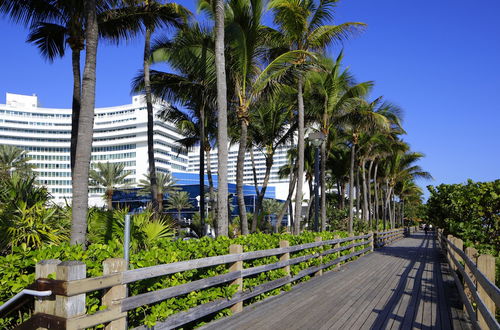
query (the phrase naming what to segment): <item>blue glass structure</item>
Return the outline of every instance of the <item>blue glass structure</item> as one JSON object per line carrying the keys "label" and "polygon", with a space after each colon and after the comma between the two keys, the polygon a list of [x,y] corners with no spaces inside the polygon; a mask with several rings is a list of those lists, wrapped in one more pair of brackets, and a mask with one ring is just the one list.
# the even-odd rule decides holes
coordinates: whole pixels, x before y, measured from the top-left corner
{"label": "blue glass structure", "polygon": [[[191,173],[173,172],[172,175],[176,182],[176,187],[181,191],[185,191],[189,194],[191,204],[195,207],[182,210],[181,214],[181,218],[192,219],[193,214],[199,211],[199,204],[197,199],[200,195],[199,177],[197,173]],[[113,206],[120,207],[126,206],[130,207],[131,211],[138,210],[146,206],[151,200],[150,195],[143,195],[139,194],[139,188],[132,188],[125,191],[115,191],[113,195]],[[255,186],[243,185],[244,198],[247,212],[253,212],[255,208],[255,204],[257,200],[257,195]],[[236,184],[228,183],[229,201],[232,216],[238,215],[239,211],[237,203],[236,188]],[[264,198],[275,199],[275,186],[268,186]],[[208,193],[209,187],[208,177],[205,175],[205,193]],[[177,217],[177,210],[165,210],[165,213],[172,214],[172,216]],[[216,190],[218,185],[217,175],[213,175],[213,181],[214,187]],[[163,196],[164,202],[168,197],[168,193]]]}

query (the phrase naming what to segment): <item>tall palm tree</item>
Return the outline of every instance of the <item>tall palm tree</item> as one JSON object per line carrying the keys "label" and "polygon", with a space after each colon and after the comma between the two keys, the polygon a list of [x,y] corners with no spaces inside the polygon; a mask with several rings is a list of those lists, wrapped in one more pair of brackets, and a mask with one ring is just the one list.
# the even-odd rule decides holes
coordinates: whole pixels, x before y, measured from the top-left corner
{"label": "tall palm tree", "polygon": [[158,187],[156,173],[154,154],[154,121],[153,102],[151,89],[150,76],[151,44],[151,36],[154,32],[156,28],[165,26],[178,28],[183,26],[186,19],[190,14],[188,10],[176,3],[164,3],[154,0],[131,0],[126,2],[133,6],[136,13],[141,14],[134,18],[140,20],[145,30],[144,52],[143,61],[144,87],[146,102],[148,122],[147,123],[148,156],[149,176],[151,183],[151,190],[153,209],[158,211]]}
{"label": "tall palm tree", "polygon": [[123,188],[127,183],[126,179],[129,174],[129,172],[125,170],[125,165],[122,163],[112,163],[108,162],[104,163],[99,162],[93,165],[95,166],[89,171],[89,177],[91,180],[93,186],[99,187],[103,187],[105,191],[104,197],[106,201],[107,209],[112,211],[112,199],[114,191],[119,188]]}
{"label": "tall palm tree", "polygon": [[183,209],[192,208],[193,208],[193,206],[190,202],[189,198],[189,194],[185,191],[178,191],[170,194],[167,199],[167,209],[173,209],[177,210],[178,216],[178,222],[182,221],[181,220],[181,213]]}
{"label": "tall palm tree", "polygon": [[353,98],[365,96],[370,90],[373,85],[372,81],[355,84],[352,76],[346,69],[342,69],[342,65],[343,53],[341,52],[334,62],[326,58],[320,58],[321,70],[310,72],[307,78],[306,85],[306,95],[310,98],[321,104],[316,115],[316,119],[319,123],[321,132],[327,137],[326,141],[321,145],[321,204],[321,229],[326,230],[326,166],[327,150],[329,150],[332,141],[330,131],[334,128],[335,118],[340,116],[345,107],[349,107]]}
{"label": "tall palm tree", "polygon": [[[179,189],[175,185],[176,181],[175,180],[170,173],[159,172],[156,174],[158,189],[158,194],[157,198],[158,202],[158,208],[159,212],[163,212],[163,198],[164,194],[169,194]],[[145,174],[145,179],[140,179],[139,186],[141,189],[139,192],[140,195],[150,195],[151,191],[151,181],[149,177],[149,174]]]}
{"label": "tall palm tree", "polygon": [[[30,25],[30,31],[27,41],[37,46],[45,59],[52,63],[58,57],[64,57],[67,47],[71,50],[71,60],[73,76],[72,122],[70,150],[70,161],[72,172],[74,167],[78,129],[78,125],[81,103],[81,86],[80,57],[85,45],[85,28],[84,1],[66,0],[16,1],[15,6],[12,0],[5,0],[0,8],[0,12],[4,11],[15,18],[20,15],[24,17],[22,22]],[[117,43],[121,39],[129,39],[138,29],[137,25],[122,19],[127,13],[121,8],[114,8],[115,0],[98,0],[96,10],[100,36]]]}
{"label": "tall palm tree", "polygon": [[425,155],[419,152],[403,151],[398,151],[390,155],[386,160],[386,197],[385,204],[388,211],[391,226],[395,226],[395,219],[394,208],[391,208],[391,201],[393,201],[394,195],[394,189],[398,182],[404,182],[405,180],[418,178],[429,179],[433,179],[429,172],[423,170],[420,166],[415,164],[420,159]]}
{"label": "tall palm tree", "polygon": [[228,218],[228,211],[227,200],[228,196],[227,165],[228,156],[227,109],[227,94],[224,47],[224,41],[225,37],[224,32],[224,20],[225,15],[224,10],[224,0],[215,0],[215,62],[217,82],[217,100],[218,112],[217,135],[218,163],[218,182],[217,215],[218,219],[217,224],[217,236],[227,236],[229,223]]}
{"label": "tall palm tree", "polygon": [[[339,0],[323,0],[318,3],[313,0],[270,0],[269,7],[274,11],[274,22],[277,25],[288,48],[292,50],[301,50],[309,52],[313,51],[322,52],[333,41],[342,41],[365,26],[365,24],[353,22],[345,23],[338,25],[325,25],[333,20],[333,10]],[[304,79],[300,74],[297,80],[297,95],[298,149],[298,174],[296,195],[294,232],[299,234],[301,217],[303,176],[304,168],[304,106],[303,91]],[[308,56],[304,55],[295,63],[301,65],[305,64]]]}
{"label": "tall palm tree", "polygon": [[80,244],[85,245],[86,239],[88,204],[88,197],[89,171],[93,138],[93,126],[95,102],[96,68],[98,37],[97,11],[96,0],[84,0],[84,10],[86,18],[85,43],[86,54],[82,85],[82,98],[80,114],[78,126],[78,132],[75,163],[72,184],[73,193],[72,200],[72,218],[71,237],[70,242],[74,245]]}
{"label": "tall palm tree", "polygon": [[[362,134],[366,133],[371,134],[375,131],[389,131],[391,122],[388,118],[389,109],[386,113],[387,104],[383,103],[381,105],[381,97],[371,102],[368,102],[359,98],[356,103],[353,104],[351,110],[339,117],[338,121],[345,124],[345,130],[349,137],[350,141],[351,154],[350,159],[349,188],[349,232],[352,232],[353,228],[354,212],[354,207],[353,203],[354,199],[354,169],[356,161],[356,149]],[[390,108],[390,110],[396,111],[396,108]]]}
{"label": "tall palm tree", "polygon": [[28,153],[24,150],[20,148],[14,146],[6,145],[0,145],[0,178],[10,176],[14,173],[18,173],[24,176],[27,175],[31,175],[34,165],[29,163],[30,159]]}
{"label": "tall palm tree", "polygon": [[[201,27],[196,22],[179,31],[173,39],[163,38],[153,45],[153,61],[158,62],[167,62],[178,74],[151,70],[151,90],[154,95],[171,103],[180,105],[184,108],[181,110],[173,106],[168,106],[159,113],[160,118],[174,122],[185,137],[177,141],[186,147],[192,147],[198,142],[200,146],[200,169],[199,173],[200,185],[200,195],[205,195],[204,189],[205,159],[210,157],[210,151],[216,135],[216,83],[214,57],[214,37],[213,32]],[[209,177],[210,197],[211,205],[215,201],[213,181],[211,175],[210,162],[207,162],[207,173]],[[204,205],[201,206],[200,218],[204,219]],[[139,84],[143,85],[143,79],[140,79]],[[202,199],[201,204],[206,203]]]}
{"label": "tall palm tree", "polygon": [[263,202],[265,194],[269,181],[274,160],[274,155],[278,147],[287,143],[291,144],[293,139],[293,133],[295,126],[290,121],[291,108],[290,103],[281,101],[279,96],[262,100],[250,115],[249,135],[254,143],[250,148],[256,147],[261,151],[265,158],[265,172],[263,181],[259,191],[256,175],[254,175],[254,182],[257,195],[257,202],[253,213],[252,232],[255,232],[257,228],[257,220],[263,209]]}

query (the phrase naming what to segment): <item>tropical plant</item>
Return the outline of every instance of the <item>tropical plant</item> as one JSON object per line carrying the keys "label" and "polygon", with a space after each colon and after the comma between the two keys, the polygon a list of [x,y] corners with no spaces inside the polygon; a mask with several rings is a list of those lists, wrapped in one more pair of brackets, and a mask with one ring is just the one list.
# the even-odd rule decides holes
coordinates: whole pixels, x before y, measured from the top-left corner
{"label": "tropical plant", "polygon": [[5,178],[11,176],[15,173],[18,173],[22,176],[29,176],[33,175],[32,170],[35,166],[29,163],[30,158],[27,152],[17,147],[8,145],[0,145],[0,179]]}
{"label": "tropical plant", "polygon": [[[153,45],[153,61],[158,62],[168,62],[170,66],[176,73],[169,73],[153,70],[151,72],[151,90],[154,95],[165,100],[171,104],[179,104],[182,109],[172,106],[165,107],[159,114],[160,118],[175,123],[184,137],[176,141],[185,147],[190,148],[199,142],[200,164],[199,172],[200,188],[200,195],[205,195],[205,164],[209,183],[210,197],[209,202],[213,211],[215,207],[215,191],[212,176],[210,160],[206,163],[205,159],[210,159],[210,153],[217,134],[216,117],[217,108],[216,101],[216,83],[214,57],[214,37],[213,32],[195,23],[187,26],[180,30],[173,39],[167,38],[162,38]],[[201,218],[205,218],[204,209],[205,200],[201,200]],[[134,87],[144,84],[142,77],[134,82]]]}
{"label": "tropical plant", "polygon": [[0,180],[0,253],[4,253],[8,249],[23,244],[27,247],[39,247],[43,244],[58,243],[67,239],[68,237],[69,220],[70,216],[66,214],[66,210],[50,202],[50,195],[45,187],[36,185],[36,178],[32,176],[23,176],[18,173],[15,173],[10,177]]}
{"label": "tropical plant", "polygon": [[99,162],[94,164],[92,169],[90,169],[89,173],[89,177],[91,180],[91,185],[97,187],[103,187],[105,190],[104,198],[106,201],[107,209],[112,211],[112,200],[113,194],[116,189],[123,188],[127,187],[127,177],[130,173],[125,169],[125,165],[122,163],[112,163],[108,162],[104,163]]}
{"label": "tropical plant", "polygon": [[218,109],[217,118],[217,138],[218,160],[218,184],[217,213],[217,229],[216,231],[218,236],[228,236],[228,224],[229,226],[227,201],[228,195],[227,167],[228,155],[227,97],[227,93],[224,46],[225,38],[224,23],[225,19],[224,6],[224,0],[215,0],[215,63],[217,87],[217,105]]}
{"label": "tropical plant", "polygon": [[[255,233],[257,226],[257,220],[262,212],[264,196],[270,179],[272,167],[274,163],[274,158],[277,148],[287,145],[293,144],[293,134],[295,127],[294,123],[290,122],[292,111],[291,105],[284,99],[283,94],[272,98],[263,99],[258,103],[250,115],[249,136],[251,138],[250,153],[252,159],[254,178],[254,185],[256,190],[257,198],[255,209],[253,212],[253,218],[251,231]],[[257,182],[257,178],[254,159],[253,158],[253,148],[255,147],[265,156],[265,172],[263,182]]]}
{"label": "tropical plant", "polygon": [[[178,189],[175,185],[176,182],[171,173],[157,172],[156,177],[157,178],[158,194],[157,198],[158,202],[158,210],[161,211],[163,210],[163,198],[164,194],[168,194]],[[145,179],[141,179],[139,182],[139,187],[141,188],[139,191],[139,195],[146,195],[150,196],[151,190],[151,181],[149,177],[149,174],[145,174]]]}
{"label": "tropical plant", "polygon": [[93,136],[93,128],[95,101],[96,71],[98,36],[97,11],[96,0],[84,0],[84,15],[86,19],[85,40],[85,63],[82,84],[82,94],[80,114],[78,125],[78,134],[76,146],[76,154],[73,173],[72,188],[72,211],[71,244],[75,245],[80,244],[84,246],[86,242],[88,199],[89,174]]}
{"label": "tropical plant", "polygon": [[38,202],[31,206],[26,202],[21,200],[16,203],[17,208],[13,210],[8,214],[2,213],[0,217],[1,221],[0,228],[6,235],[6,239],[2,240],[0,247],[0,251],[6,248],[12,248],[15,246],[22,246],[34,248],[39,248],[45,244],[58,244],[64,241],[68,240],[69,227],[68,218],[64,216],[64,213],[61,208],[55,205],[48,207],[42,201]]}
{"label": "tropical plant", "polygon": [[[326,47],[334,41],[342,41],[361,29],[364,28],[365,24],[353,22],[345,23],[338,25],[325,25],[333,20],[333,10],[339,0],[325,0],[318,3],[313,0],[305,0],[301,1],[291,0],[271,0],[269,6],[274,13],[274,21],[277,26],[286,47],[292,51],[299,50],[309,52],[323,52]],[[302,192],[304,165],[304,101],[303,96],[304,80],[301,74],[297,80],[297,114],[298,132],[297,136],[298,156],[297,160],[298,164],[294,232],[299,234],[300,228],[302,201]],[[307,63],[307,55],[303,54],[295,64],[301,66]]]}
{"label": "tropical plant", "polygon": [[345,110],[350,107],[353,99],[365,96],[371,89],[373,82],[365,82],[356,84],[353,77],[348,70],[342,68],[343,53],[341,52],[334,62],[328,58],[320,57],[319,62],[321,70],[316,70],[310,71],[306,77],[305,87],[305,91],[308,103],[314,102],[311,107],[313,109],[317,108],[314,117],[319,124],[319,128],[326,138],[321,145],[321,157],[320,155],[321,168],[320,172],[321,176],[320,182],[321,186],[321,229],[326,230],[326,172],[327,150],[331,149],[335,140],[336,135],[334,131],[336,122],[336,118],[340,117]]}
{"label": "tropical plant", "polygon": [[[175,235],[175,228],[171,217],[167,215],[156,215],[151,206],[149,206],[140,213],[131,215],[131,228],[130,239],[132,252],[136,252],[142,249],[150,249],[159,245],[161,241],[165,240],[170,241]],[[123,244],[124,238],[124,219],[128,212],[127,208],[108,211],[104,211],[98,208],[94,208],[89,211],[88,227],[89,235],[89,242],[93,243],[108,244],[113,241],[117,241]]]}
{"label": "tropical plant", "polygon": [[175,191],[177,192],[173,192],[168,196],[167,201],[167,209],[173,209],[177,210],[177,218],[178,222],[181,222],[181,214],[182,210],[189,208],[193,208],[193,206],[190,202],[190,198],[188,192],[184,191]]}
{"label": "tropical plant", "polygon": [[133,11],[139,15],[132,15],[132,19],[139,20],[145,31],[144,53],[143,60],[144,88],[146,102],[148,122],[147,123],[148,157],[149,175],[153,208],[158,211],[158,185],[156,175],[154,152],[154,122],[153,101],[151,89],[150,76],[151,46],[151,36],[157,28],[166,26],[178,28],[183,26],[184,22],[190,14],[188,10],[176,3],[164,3],[154,0],[144,0],[138,1],[133,0],[124,2],[130,2],[133,7]]}

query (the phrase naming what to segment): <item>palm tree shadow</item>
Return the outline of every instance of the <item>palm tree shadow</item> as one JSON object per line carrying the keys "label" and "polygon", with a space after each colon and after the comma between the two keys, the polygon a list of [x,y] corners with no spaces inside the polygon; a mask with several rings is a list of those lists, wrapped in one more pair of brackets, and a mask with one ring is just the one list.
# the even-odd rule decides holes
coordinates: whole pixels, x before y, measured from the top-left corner
{"label": "palm tree shadow", "polygon": [[[379,310],[373,309],[378,315],[370,329],[384,329],[391,326],[394,321],[399,322],[401,328],[408,328],[425,329],[429,327],[421,323],[417,318],[420,305],[426,303],[426,308],[434,300],[437,312],[435,319],[437,328],[452,329],[451,318],[451,308],[461,308],[455,299],[457,294],[450,295],[449,283],[445,283],[441,269],[443,261],[437,248],[435,240],[432,235],[427,236],[418,233],[410,235],[409,239],[420,240],[420,244],[410,244],[413,246],[388,246],[380,249],[379,253],[410,260],[399,276],[399,280],[390,297],[383,308]],[[426,267],[431,262],[434,270],[432,274],[426,274]],[[436,313],[436,311],[424,310],[423,314]],[[409,280],[413,280],[413,287],[407,288]],[[401,300],[405,297],[409,297],[406,302]]]}

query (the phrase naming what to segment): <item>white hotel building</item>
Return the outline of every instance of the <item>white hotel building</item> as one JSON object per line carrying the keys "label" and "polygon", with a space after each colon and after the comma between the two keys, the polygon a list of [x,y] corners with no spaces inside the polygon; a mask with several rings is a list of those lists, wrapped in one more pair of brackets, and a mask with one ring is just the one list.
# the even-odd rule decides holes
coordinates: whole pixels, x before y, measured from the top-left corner
{"label": "white hotel building", "polygon": [[[28,151],[31,161],[35,166],[39,183],[47,187],[57,203],[64,203],[65,198],[70,199],[72,191],[70,161],[71,109],[39,108],[37,96],[28,96],[7,93],[6,104],[0,104],[0,144],[13,145]],[[148,166],[147,145],[147,115],[146,106],[142,96],[134,96],[131,104],[113,107],[95,108],[94,135],[92,162],[115,162],[124,163],[130,174],[128,179],[132,185],[140,180],[147,171]],[[177,171],[183,172],[188,170],[188,155],[175,141],[182,137],[173,124],[156,120],[154,126],[155,133],[154,137],[155,157],[157,170],[166,172]],[[95,205],[102,205],[102,192],[93,190],[90,196],[90,204]]]}
{"label": "white hotel building", "polygon": [[[71,109],[42,108],[38,106],[38,99],[36,95],[30,96],[6,93],[6,104],[0,104],[0,144],[13,145],[27,151],[34,164],[38,182],[47,187],[57,203],[64,203],[65,199],[70,200],[72,193],[70,159]],[[92,162],[108,162],[124,163],[130,174],[128,178],[130,185],[134,186],[147,172],[148,166],[147,143],[147,112],[143,96],[132,96],[132,104],[95,109],[94,134]],[[195,147],[188,152],[175,141],[183,137],[172,123],[155,120],[154,129],[154,141],[156,169],[163,172],[197,172],[199,168],[199,148]],[[269,185],[276,187],[276,199],[286,199],[288,192],[288,178],[280,179],[278,175],[279,168],[287,163],[287,146],[276,150]],[[228,170],[228,182],[236,183],[236,162],[238,146],[233,144],[229,149]],[[258,185],[262,184],[264,178],[265,166],[264,156],[260,150],[254,149]],[[247,152],[244,167],[244,184],[254,185],[251,157]],[[89,203],[93,205],[103,205],[102,191],[92,188]],[[213,174],[217,174],[217,150],[211,153],[211,166]],[[160,110],[157,104],[155,112]]]}

